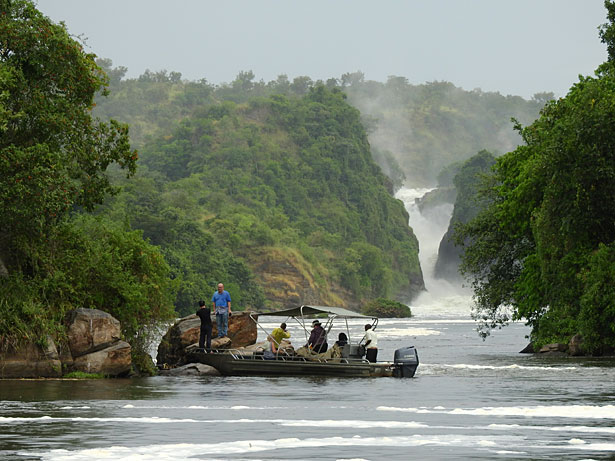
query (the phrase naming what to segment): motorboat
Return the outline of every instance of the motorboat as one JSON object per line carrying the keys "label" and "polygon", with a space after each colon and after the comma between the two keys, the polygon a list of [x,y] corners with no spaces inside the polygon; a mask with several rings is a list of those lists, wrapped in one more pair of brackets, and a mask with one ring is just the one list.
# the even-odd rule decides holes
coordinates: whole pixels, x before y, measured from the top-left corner
{"label": "motorboat", "polygon": [[258,320],[263,317],[285,317],[298,323],[306,335],[306,340],[309,335],[310,320],[316,318],[324,320],[324,331],[328,334],[336,322],[344,321],[348,341],[334,353],[317,354],[310,351],[301,354],[295,353],[287,354],[282,348],[272,357],[259,351],[234,349],[224,349],[207,351],[197,350],[190,352],[187,358],[192,362],[197,362],[212,366],[225,376],[321,376],[344,377],[413,377],[419,364],[418,354],[413,345],[395,350],[393,362],[371,362],[365,359],[364,337],[353,343],[350,333],[348,319],[365,319],[375,331],[377,327],[379,318],[367,316],[339,307],[301,305],[300,307],[265,313],[251,313],[250,317],[259,329],[269,337],[269,333]]}

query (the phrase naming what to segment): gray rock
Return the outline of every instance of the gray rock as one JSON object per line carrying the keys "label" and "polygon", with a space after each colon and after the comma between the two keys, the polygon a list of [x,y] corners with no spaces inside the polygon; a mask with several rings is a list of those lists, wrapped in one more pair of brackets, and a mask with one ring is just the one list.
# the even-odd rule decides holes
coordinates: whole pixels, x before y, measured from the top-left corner
{"label": "gray rock", "polygon": [[128,374],[131,369],[131,345],[124,341],[119,341],[111,346],[104,349],[74,358],[73,366],[73,370],[89,373],[101,373],[108,376],[120,376]]}
{"label": "gray rock", "polygon": [[67,314],[67,332],[69,347],[73,358],[104,349],[115,343],[119,340],[121,335],[120,322],[108,313],[97,309],[91,309],[79,308],[71,311]]}
{"label": "gray rock", "polygon": [[24,344],[19,350],[12,350],[0,353],[0,378],[27,378],[50,377],[60,377],[62,374],[62,364],[59,357],[55,343],[51,337],[47,337],[47,346],[43,348],[33,343]]}
{"label": "gray rock", "polygon": [[219,376],[220,374],[217,369],[208,365],[203,364],[199,363],[190,363],[176,368],[166,369],[160,370],[159,374],[166,376]]}

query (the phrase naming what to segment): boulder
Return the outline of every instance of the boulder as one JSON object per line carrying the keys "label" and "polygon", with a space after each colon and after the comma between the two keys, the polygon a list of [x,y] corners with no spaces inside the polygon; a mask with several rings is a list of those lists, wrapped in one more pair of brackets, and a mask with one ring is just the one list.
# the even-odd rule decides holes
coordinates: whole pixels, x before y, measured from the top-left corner
{"label": "boulder", "polygon": [[167,376],[218,376],[220,375],[219,371],[215,368],[208,365],[203,364],[199,363],[192,363],[174,368],[160,370],[159,374]]}
{"label": "boulder", "polygon": [[[231,348],[232,343],[229,337],[225,337],[221,338],[216,338],[212,339],[212,343],[211,344],[212,348],[217,350],[222,349],[227,349]],[[198,341],[195,343],[190,345],[184,348],[183,352],[184,356],[191,352],[195,352],[199,347]]]}
{"label": "boulder", "polygon": [[11,350],[0,353],[0,378],[26,378],[49,377],[60,377],[62,374],[62,366],[55,343],[51,337],[48,337],[46,341],[46,347],[41,347],[33,343],[28,343],[16,350]]}
{"label": "boulder", "polygon": [[[255,343],[257,338],[257,328],[255,322],[250,317],[250,312],[240,312],[236,313],[233,313],[229,320],[229,324],[227,336],[231,339],[233,348],[244,347]],[[217,338],[217,327],[214,320],[213,333],[213,338]],[[252,314],[257,321],[258,318],[258,314]]]}
{"label": "boulder", "polygon": [[[157,358],[158,366],[175,366],[187,364],[186,354],[188,346],[198,347],[200,328],[200,320],[196,315],[192,314],[177,321],[167,332],[163,337],[158,349]],[[250,317],[250,312],[233,313],[229,319],[228,338],[217,338],[217,330],[215,316],[212,316],[213,331],[212,349],[238,348],[255,344],[257,336],[257,328],[255,323]]]}
{"label": "boulder", "polygon": [[75,371],[80,371],[88,373],[101,373],[108,376],[120,376],[128,374],[131,369],[131,345],[124,341],[118,341],[107,348],[76,357],[73,362],[72,369]]}
{"label": "boulder", "polygon": [[586,354],[583,348],[583,337],[579,334],[575,334],[570,340],[568,346],[568,351],[569,355],[574,356],[582,356]]}
{"label": "boulder", "polygon": [[68,343],[72,357],[74,358],[104,349],[119,341],[121,333],[120,322],[109,314],[103,311],[96,309],[77,308],[68,313],[66,318]]}
{"label": "boulder", "polygon": [[548,344],[543,346],[539,351],[539,353],[543,354],[547,353],[548,354],[562,354],[567,352],[569,347],[565,344],[561,343],[551,343],[553,344]]}
{"label": "boulder", "polygon": [[530,342],[526,347],[519,352],[520,353],[524,353],[531,354],[535,352],[534,349],[534,344]]}

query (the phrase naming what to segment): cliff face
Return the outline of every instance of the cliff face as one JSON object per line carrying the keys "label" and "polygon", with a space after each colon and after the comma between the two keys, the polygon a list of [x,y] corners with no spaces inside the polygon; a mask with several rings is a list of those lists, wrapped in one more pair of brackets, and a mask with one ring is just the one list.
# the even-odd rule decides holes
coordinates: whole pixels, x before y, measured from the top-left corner
{"label": "cliff face", "polygon": [[484,149],[465,162],[454,178],[454,182],[457,193],[453,212],[448,229],[441,241],[438,253],[438,257],[435,268],[435,277],[459,282],[462,278],[458,271],[461,259],[462,249],[454,244],[452,239],[455,227],[459,223],[465,224],[475,217],[484,206],[478,193],[482,177],[488,173],[495,162],[495,157]]}
{"label": "cliff face", "polygon": [[259,283],[263,288],[268,303],[267,308],[273,310],[294,307],[303,304],[326,305],[345,307],[350,307],[358,302],[349,291],[345,290],[328,280],[325,270],[309,263],[296,251],[277,248],[264,248],[252,257],[251,265]]}

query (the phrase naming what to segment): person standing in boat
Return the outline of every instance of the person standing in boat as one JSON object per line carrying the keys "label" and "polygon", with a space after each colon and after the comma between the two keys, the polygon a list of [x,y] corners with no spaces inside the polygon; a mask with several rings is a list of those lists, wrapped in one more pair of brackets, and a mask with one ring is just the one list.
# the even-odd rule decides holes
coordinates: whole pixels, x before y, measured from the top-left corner
{"label": "person standing in boat", "polygon": [[366,358],[368,361],[373,363],[377,361],[378,348],[377,347],[377,337],[376,333],[372,330],[372,325],[366,323],[365,328],[365,338]]}
{"label": "person standing in boat", "polygon": [[216,319],[219,338],[227,336],[228,330],[228,320],[230,315],[232,315],[231,306],[231,298],[229,293],[224,289],[224,284],[219,283],[217,287],[217,291],[213,293],[212,300],[213,308]]}
{"label": "person standing in boat", "polygon": [[307,346],[311,348],[312,351],[319,353],[323,353],[327,351],[328,347],[326,333],[322,327],[320,321],[314,320],[312,323],[313,328],[310,337],[309,337]]}
{"label": "person standing in boat", "polygon": [[199,308],[195,314],[200,318],[201,322],[200,330],[199,343],[199,349],[203,350],[206,342],[206,351],[211,352],[212,325],[211,318],[211,311],[206,305],[204,301],[199,301]]}
{"label": "person standing in boat", "polygon": [[271,336],[275,342],[277,348],[278,347],[279,348],[283,339],[287,339],[290,338],[291,334],[287,331],[287,324],[285,323],[281,323],[280,327],[278,327],[272,330],[271,335]]}

